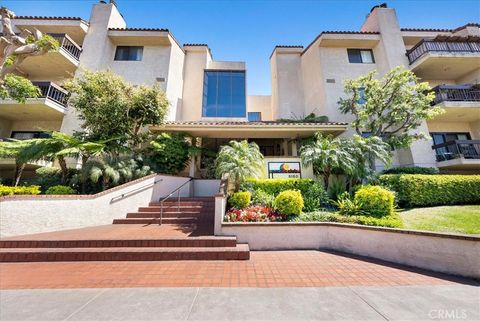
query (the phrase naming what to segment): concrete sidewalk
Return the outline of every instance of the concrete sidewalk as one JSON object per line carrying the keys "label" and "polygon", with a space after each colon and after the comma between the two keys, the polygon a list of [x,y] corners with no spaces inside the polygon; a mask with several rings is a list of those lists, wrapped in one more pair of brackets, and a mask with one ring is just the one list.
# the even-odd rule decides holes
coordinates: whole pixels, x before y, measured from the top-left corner
{"label": "concrete sidewalk", "polygon": [[347,287],[299,288],[145,288],[30,290],[0,290],[0,320],[152,320],[393,320],[440,320],[444,319],[480,320],[480,287],[466,285],[437,285],[431,286]]}

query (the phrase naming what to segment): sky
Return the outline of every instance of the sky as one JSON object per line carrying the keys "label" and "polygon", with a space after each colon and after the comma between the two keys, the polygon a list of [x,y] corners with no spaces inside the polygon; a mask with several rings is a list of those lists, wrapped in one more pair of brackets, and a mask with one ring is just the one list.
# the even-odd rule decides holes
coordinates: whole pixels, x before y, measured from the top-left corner
{"label": "sky", "polygon": [[[330,1],[317,0],[303,1],[270,0],[230,1],[225,0],[207,1],[177,1],[117,0],[118,8],[126,20],[128,27],[168,28],[180,43],[205,43],[209,45],[215,60],[226,61],[245,61],[247,66],[247,95],[269,95],[271,91],[269,57],[275,45],[300,45],[307,46],[320,32],[329,30],[338,31],[343,30],[358,31],[367,15],[372,7],[383,2],[382,0]],[[434,1],[390,0],[388,6],[396,9],[401,27],[432,28],[454,28],[472,22],[480,22],[480,0],[438,0]],[[98,0],[56,1],[30,0],[2,0],[0,4],[7,7],[19,15],[76,16],[88,21],[91,8]]]}

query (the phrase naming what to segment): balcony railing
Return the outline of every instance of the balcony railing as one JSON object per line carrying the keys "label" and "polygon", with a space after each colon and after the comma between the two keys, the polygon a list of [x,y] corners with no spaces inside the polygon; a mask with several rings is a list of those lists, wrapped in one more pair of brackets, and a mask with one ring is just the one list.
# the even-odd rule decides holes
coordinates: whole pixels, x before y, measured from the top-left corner
{"label": "balcony railing", "polygon": [[474,86],[466,85],[440,85],[433,88],[436,96],[433,104],[438,104],[445,101],[463,101],[467,102],[480,101],[480,89],[475,88]]}
{"label": "balcony railing", "polygon": [[58,41],[60,45],[60,48],[62,48],[71,56],[76,60],[79,61],[80,54],[82,50],[82,48],[78,45],[66,34],[49,34]]}
{"label": "balcony railing", "polygon": [[436,153],[436,157],[438,162],[445,161],[453,159],[461,158],[466,159],[480,159],[480,140],[453,140],[441,144],[433,145],[431,149],[434,149]]}
{"label": "balcony railing", "polygon": [[32,82],[35,86],[39,87],[39,88],[41,92],[41,98],[46,98],[52,100],[57,103],[65,107],[67,106],[67,102],[69,97],[69,92],[52,82]]}
{"label": "balcony railing", "polygon": [[475,52],[480,53],[480,41],[465,41],[461,42],[447,41],[439,41],[435,40],[423,39],[406,53],[410,64],[411,64],[428,52],[441,52],[458,53],[456,52],[468,53]]}

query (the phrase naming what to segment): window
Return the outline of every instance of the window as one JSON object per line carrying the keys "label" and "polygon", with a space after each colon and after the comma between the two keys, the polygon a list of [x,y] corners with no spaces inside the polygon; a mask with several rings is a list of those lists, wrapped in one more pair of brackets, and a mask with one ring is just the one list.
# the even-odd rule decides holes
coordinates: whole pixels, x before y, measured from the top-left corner
{"label": "window", "polygon": [[365,89],[364,87],[360,87],[358,90],[359,98],[357,99],[357,103],[362,105],[366,103],[367,101],[365,97]]}
{"label": "window", "polygon": [[202,109],[202,117],[246,117],[246,100],[245,71],[205,71],[204,78],[203,104]]}
{"label": "window", "polygon": [[348,57],[350,63],[375,63],[372,50],[368,49],[347,49]]}
{"label": "window", "polygon": [[253,122],[261,121],[262,120],[261,117],[261,112],[248,112],[248,121]]}
{"label": "window", "polygon": [[117,46],[114,60],[121,61],[141,61],[143,56],[143,47],[139,46]]}
{"label": "window", "polygon": [[20,140],[23,140],[37,138],[47,138],[51,136],[48,133],[35,131],[13,131],[11,135],[11,139],[12,138]]}

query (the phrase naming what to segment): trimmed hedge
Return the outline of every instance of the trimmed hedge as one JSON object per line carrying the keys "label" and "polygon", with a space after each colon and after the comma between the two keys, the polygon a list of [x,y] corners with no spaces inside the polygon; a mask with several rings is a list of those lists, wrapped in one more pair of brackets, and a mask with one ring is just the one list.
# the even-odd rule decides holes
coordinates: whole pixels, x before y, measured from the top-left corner
{"label": "trimmed hedge", "polygon": [[398,167],[387,169],[382,172],[382,174],[419,174],[430,175],[434,175],[439,173],[439,169],[432,167],[423,167],[414,166],[410,167]]}
{"label": "trimmed hedge", "polygon": [[36,185],[28,186],[16,186],[18,187],[12,186],[6,186],[0,185],[0,196],[13,195],[35,195],[40,194],[40,186],[34,186]]}
{"label": "trimmed hedge", "polygon": [[247,179],[241,183],[240,190],[246,190],[252,193],[256,190],[259,189],[269,194],[275,195],[275,196],[284,191],[289,190],[299,190],[304,196],[310,188],[315,182],[311,179],[259,179],[255,179],[251,178]]}
{"label": "trimmed hedge", "polygon": [[381,175],[379,178],[380,184],[396,192],[397,199],[400,205],[408,207],[423,206],[451,205],[454,204],[480,204],[480,175],[430,175],[391,174],[387,175]]}
{"label": "trimmed hedge", "polygon": [[289,190],[279,193],[276,197],[274,203],[274,207],[280,214],[289,215],[297,215],[301,214],[304,204],[303,198],[301,193],[297,190]]}
{"label": "trimmed hedge", "polygon": [[46,191],[45,194],[50,195],[64,195],[75,194],[77,193],[76,190],[69,186],[60,185],[56,185],[56,186],[49,187]]}
{"label": "trimmed hedge", "polygon": [[364,225],[371,226],[376,226],[396,228],[403,228],[403,223],[399,215],[396,213],[386,216],[380,218],[362,215],[342,215],[338,213],[324,212],[312,212],[310,213],[303,213],[293,219],[292,221],[303,222],[332,222],[354,224]]}
{"label": "trimmed hedge", "polygon": [[251,193],[247,191],[243,191],[245,192],[237,192],[232,195],[228,200],[228,203],[234,208],[238,209],[242,209],[250,205],[251,201]]}
{"label": "trimmed hedge", "polygon": [[354,203],[359,204],[362,211],[366,212],[370,216],[380,217],[389,215],[393,214],[394,210],[394,203],[395,197],[394,193],[380,186],[373,186],[367,185],[361,187],[355,192],[354,199]]}

